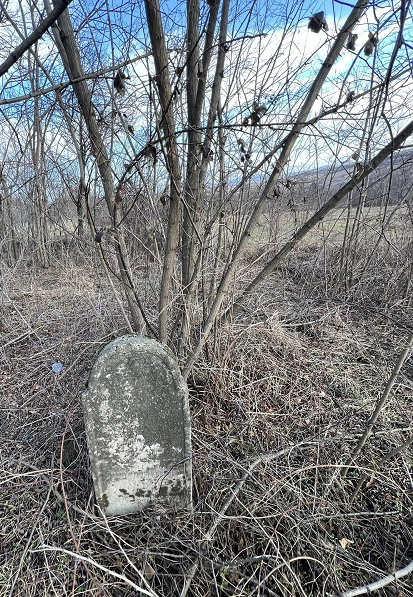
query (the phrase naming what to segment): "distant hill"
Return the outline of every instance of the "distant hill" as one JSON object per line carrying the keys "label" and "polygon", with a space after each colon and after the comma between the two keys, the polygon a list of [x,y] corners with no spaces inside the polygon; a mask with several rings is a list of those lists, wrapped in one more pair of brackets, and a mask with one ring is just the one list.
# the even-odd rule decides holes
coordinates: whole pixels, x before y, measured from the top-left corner
{"label": "distant hill", "polygon": [[[369,176],[367,189],[366,204],[379,204],[388,197],[390,203],[400,203],[413,186],[413,151],[410,147],[397,153],[392,158],[388,158]],[[308,203],[320,198],[320,196],[327,198],[333,194],[351,178],[356,161],[350,158],[345,162],[333,168],[329,166],[322,167],[317,170],[309,170],[290,177],[292,185],[292,193],[295,199]],[[358,202],[358,193],[355,193],[354,200]]]}

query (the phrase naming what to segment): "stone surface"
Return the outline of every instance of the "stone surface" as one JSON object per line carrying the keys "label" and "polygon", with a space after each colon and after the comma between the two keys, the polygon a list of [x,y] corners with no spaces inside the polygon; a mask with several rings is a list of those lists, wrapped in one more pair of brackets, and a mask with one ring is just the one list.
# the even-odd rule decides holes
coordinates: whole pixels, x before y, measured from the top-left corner
{"label": "stone surface", "polygon": [[93,479],[97,501],[106,515],[119,515],[139,511],[153,501],[168,508],[191,507],[191,465],[190,420],[188,402],[188,390],[171,351],[159,342],[145,337],[131,334],[118,338],[104,347],[98,356],[90,373],[87,389],[83,392],[82,400]]}

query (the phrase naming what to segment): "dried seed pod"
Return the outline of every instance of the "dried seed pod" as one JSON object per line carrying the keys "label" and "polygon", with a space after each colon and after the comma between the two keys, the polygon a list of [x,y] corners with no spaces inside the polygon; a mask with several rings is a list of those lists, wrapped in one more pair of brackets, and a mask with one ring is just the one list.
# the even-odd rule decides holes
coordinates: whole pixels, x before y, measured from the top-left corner
{"label": "dried seed pod", "polygon": [[171,96],[171,100],[176,102],[181,94],[181,92],[177,85],[174,89]]}
{"label": "dried seed pod", "polygon": [[244,119],[242,125],[247,126],[251,120],[251,122],[252,126],[256,126],[260,120],[263,115],[267,112],[267,107],[264,105],[258,105],[257,102],[254,102],[252,108],[253,106],[253,109],[251,113],[245,118]]}
{"label": "dried seed pod", "polygon": [[254,101],[253,106],[254,112],[260,116],[260,117],[266,114],[267,110],[267,108],[264,104],[262,105],[257,105],[256,101],[255,103]]}
{"label": "dried seed pod", "polygon": [[245,153],[245,145],[243,140],[239,138],[238,140],[237,138],[237,143],[241,152],[244,153]]}
{"label": "dried seed pod", "polygon": [[143,156],[147,157],[152,158],[153,164],[154,165],[156,164],[157,160],[157,156],[156,147],[150,143],[148,143],[141,152],[140,155]]}
{"label": "dried seed pod", "polygon": [[200,148],[200,151],[203,156],[206,160],[208,160],[212,159],[214,154],[213,150],[206,148],[203,144]]}
{"label": "dried seed pod", "polygon": [[366,56],[370,56],[373,52],[373,51],[377,44],[378,40],[378,36],[372,33],[370,31],[368,35],[368,40],[366,43],[364,47],[364,53]]}
{"label": "dried seed pod", "polygon": [[256,126],[260,120],[260,115],[256,112],[255,111],[251,113],[249,118],[250,118],[252,126]]}
{"label": "dried seed pod", "polygon": [[322,29],[327,32],[328,30],[328,26],[324,16],[324,12],[322,10],[321,12],[315,13],[310,19],[308,24],[308,28],[313,32],[315,33],[319,33]]}
{"label": "dried seed pod", "polygon": [[352,103],[354,99],[355,95],[355,92],[353,91],[348,92],[348,93],[346,97],[346,102],[348,103]]}
{"label": "dried seed pod", "polygon": [[126,77],[122,70],[118,70],[114,80],[114,87],[118,93],[122,96],[126,95],[125,94],[125,81]]}
{"label": "dried seed pod", "polygon": [[356,34],[349,33],[348,39],[346,45],[347,49],[352,50],[350,51],[355,51],[355,44],[358,37],[358,35]]}

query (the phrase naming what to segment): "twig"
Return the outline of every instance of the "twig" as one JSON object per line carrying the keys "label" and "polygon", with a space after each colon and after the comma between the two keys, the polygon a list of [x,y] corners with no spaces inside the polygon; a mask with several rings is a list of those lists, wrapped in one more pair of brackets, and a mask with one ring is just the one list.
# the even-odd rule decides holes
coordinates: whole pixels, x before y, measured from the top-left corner
{"label": "twig", "polygon": [[371,434],[374,425],[385,403],[389,396],[395,382],[406,359],[413,345],[413,331],[408,338],[407,346],[401,352],[383,393],[380,399],[377,403],[374,411],[369,421],[365,430],[351,456],[347,462],[347,466],[342,471],[342,476],[344,479],[348,471],[348,467],[353,463],[355,459],[361,451],[367,440]]}
{"label": "twig", "polygon": [[21,464],[34,471],[38,473],[41,479],[42,479],[51,487],[52,491],[59,502],[63,504],[67,503],[69,507],[79,514],[83,516],[86,514],[89,518],[95,522],[100,521],[100,519],[89,512],[83,510],[68,500],[66,500],[55,487],[52,481],[49,480],[47,476],[43,474],[34,466],[28,462],[22,459],[17,459],[11,458],[10,461],[17,464]]}
{"label": "twig", "polygon": [[[16,97],[0,100],[0,106],[21,102],[57,91],[61,91],[81,81],[86,80],[96,79],[101,76],[116,71],[137,61],[147,59],[151,54],[151,52],[146,52],[145,54],[134,57],[101,70],[86,74],[78,78],[74,78],[69,81],[51,86],[51,87],[28,93],[28,94]],[[399,76],[403,74],[402,71]],[[354,98],[357,99],[358,95]]]}
{"label": "twig", "polygon": [[25,338],[30,335],[31,332],[29,331],[20,335],[6,343],[1,346],[0,345],[0,350],[4,349],[8,346]]}
{"label": "twig", "polygon": [[399,579],[404,577],[413,572],[413,560],[408,565],[392,574],[389,575],[375,582],[346,591],[340,594],[340,597],[355,597],[359,595],[368,594],[374,591],[382,588]]}
{"label": "twig", "polygon": [[134,589],[139,592],[150,597],[158,597],[156,593],[152,591],[151,592],[141,588],[126,577],[111,570],[91,559],[80,555],[76,553],[62,548],[49,546],[50,545],[42,545],[40,549],[31,550],[32,553],[43,553],[46,551],[56,552],[60,552],[71,556],[96,567],[106,573],[112,576],[121,580]]}
{"label": "twig", "polygon": [[262,455],[252,462],[248,469],[240,480],[230,496],[229,496],[207,532],[204,540],[201,544],[199,550],[199,555],[193,564],[185,580],[183,588],[180,597],[186,597],[191,584],[199,565],[199,560],[207,544],[212,538],[217,528],[223,519],[226,511],[238,494],[247,479],[258,465],[262,463],[268,463],[293,450],[309,443],[307,440],[294,446],[290,446],[282,450]]}
{"label": "twig", "polygon": [[103,253],[102,247],[100,245],[98,252],[102,263],[104,268],[105,273],[113,292],[115,299],[118,304],[127,326],[130,333],[133,333],[133,329],[123,306],[122,302],[110,276]]}
{"label": "twig", "polygon": [[[28,329],[28,333],[30,334],[34,334],[41,343],[41,337],[37,334],[37,330],[33,330],[30,324],[22,314],[15,304],[13,300],[9,297],[5,290],[3,288],[3,293],[6,298],[11,304],[14,309],[18,314],[19,316],[26,325]],[[39,329],[41,328],[36,328]]]}
{"label": "twig", "polygon": [[27,541],[21,557],[18,568],[14,576],[9,593],[9,597],[12,597],[16,583],[19,577],[22,567],[25,558],[29,549],[37,524],[41,517],[48,503],[50,495],[52,490],[52,486],[50,484],[46,498],[38,514],[35,522],[32,527],[30,534]]}
{"label": "twig", "polygon": [[99,508],[100,513],[103,517],[106,524],[106,527],[112,539],[115,541],[126,560],[129,565],[138,575],[147,588],[151,591],[151,588],[144,575],[133,563],[124,549],[120,541],[116,535],[115,535],[110,527],[109,523],[105,514],[104,511]]}
{"label": "twig", "polygon": [[[392,450],[379,461],[376,468],[380,468],[383,464],[399,453],[413,443],[413,436],[412,436],[402,444]],[[364,473],[358,483],[352,495],[350,500],[350,504],[354,504],[353,503],[362,486],[369,476],[368,474]],[[373,479],[374,473],[371,476]]]}
{"label": "twig", "polygon": [[[69,507],[69,503],[68,503],[64,485],[63,470],[63,460],[64,444],[67,431],[69,424],[71,414],[68,414],[67,420],[64,432],[62,436],[60,452],[59,466],[60,470],[60,482],[61,484],[65,510],[68,524],[68,528],[74,544],[77,553],[80,554],[80,541],[76,537],[70,516]],[[99,589],[101,594],[104,594],[99,582],[94,578],[86,564],[84,566],[88,576],[93,584]],[[72,582],[72,595],[73,595],[76,583],[76,565],[75,565]]]}
{"label": "twig", "polygon": [[68,374],[68,373],[90,348],[92,344],[102,344],[106,342],[106,340],[113,336],[117,337],[118,333],[119,334],[124,332],[125,328],[119,328],[114,330],[102,337],[98,340],[94,342],[88,342],[86,347],[80,352],[75,360],[66,368],[62,372],[59,376],[59,381]]}

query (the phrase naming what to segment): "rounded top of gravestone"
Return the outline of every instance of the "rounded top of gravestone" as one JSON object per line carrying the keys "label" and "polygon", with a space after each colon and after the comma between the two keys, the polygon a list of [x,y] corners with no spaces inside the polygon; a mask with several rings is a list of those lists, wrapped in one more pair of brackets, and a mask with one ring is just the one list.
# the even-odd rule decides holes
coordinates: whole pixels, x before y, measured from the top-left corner
{"label": "rounded top of gravestone", "polygon": [[177,362],[171,350],[165,345],[155,339],[137,334],[125,334],[106,344],[99,354],[98,359],[108,352],[112,351],[122,350],[125,348],[132,347],[133,349],[149,351],[159,355],[168,355],[177,367]]}
{"label": "rounded top of gravestone", "polygon": [[99,381],[103,373],[106,380],[112,371],[117,374],[130,374],[135,375],[138,369],[139,376],[144,379],[146,373],[150,374],[152,383],[156,383],[156,371],[159,370],[160,375],[164,376],[165,371],[173,377],[176,390],[188,393],[187,385],[181,374],[176,358],[170,349],[165,345],[154,339],[136,334],[127,334],[117,338],[109,343],[100,351],[90,372],[88,383],[88,389]]}

